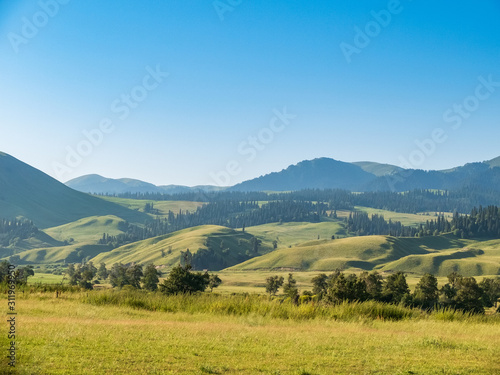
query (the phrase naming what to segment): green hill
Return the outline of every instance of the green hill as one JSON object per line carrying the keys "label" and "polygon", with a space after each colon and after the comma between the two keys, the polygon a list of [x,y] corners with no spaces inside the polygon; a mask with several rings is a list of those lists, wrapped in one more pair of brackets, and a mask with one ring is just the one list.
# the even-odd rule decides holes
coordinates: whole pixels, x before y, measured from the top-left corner
{"label": "green hill", "polygon": [[189,249],[194,254],[203,249],[213,248],[223,255],[226,262],[232,265],[236,264],[249,258],[244,254],[251,249],[250,241],[252,237],[250,234],[237,231],[224,227],[212,225],[205,225],[186,229],[165,235],[137,242],[117,248],[111,251],[97,255],[97,256],[91,260],[95,263],[103,262],[109,265],[120,262],[125,264],[132,263],[146,264],[151,263],[172,267],[180,262],[181,252]]}
{"label": "green hill", "polygon": [[383,265],[379,270],[386,271],[401,271],[417,273],[418,274],[431,273],[438,276],[445,276],[455,271],[465,276],[500,275],[500,240],[480,241],[467,240],[461,241],[464,246],[421,255],[411,255]]}
{"label": "green hill", "polygon": [[77,242],[97,242],[102,236],[104,232],[112,236],[115,236],[122,233],[121,227],[125,222],[125,221],[115,216],[109,215],[107,216],[95,216],[81,219],[74,222],[51,228],[45,229],[44,232],[56,239],[60,241],[68,241],[70,238]]}
{"label": "green hill", "polygon": [[142,223],[150,219],[146,214],[131,210],[116,204],[73,190],[42,172],[4,153],[0,153],[0,216],[7,218],[22,217],[30,219],[40,228],[52,227],[72,222],[86,217],[95,216],[114,215],[129,222]]}
{"label": "green hill", "polygon": [[42,264],[65,263],[78,263],[83,260],[87,260],[94,257],[98,254],[109,250],[109,246],[105,245],[85,244],[75,244],[66,246],[34,249],[21,252],[14,255],[15,259],[9,259],[16,264]]}
{"label": "green hill", "polygon": [[235,270],[261,270],[284,269],[307,271],[332,271],[336,269],[358,268],[365,269],[372,269],[376,266],[402,257],[415,252],[426,253],[426,250],[404,243],[400,239],[384,236],[367,236],[363,237],[354,237],[331,240],[310,241],[291,248],[279,249],[270,253],[247,261],[230,269]]}
{"label": "green hill", "polygon": [[273,241],[277,241],[278,248],[286,247],[296,245],[308,241],[317,240],[319,235],[319,239],[330,239],[332,235],[345,235],[345,231],[343,225],[337,221],[329,221],[318,223],[302,222],[272,223],[249,227],[246,228],[246,232],[250,233],[262,241],[262,247],[268,249],[273,249]]}
{"label": "green hill", "polygon": [[471,240],[462,240],[448,234],[444,236],[417,238],[398,238],[386,236],[376,236],[354,237],[332,240],[324,240],[307,242],[291,248],[279,249],[271,253],[251,259],[241,264],[229,268],[230,271],[275,270],[316,271],[330,272],[336,269],[357,270],[402,271],[421,275],[428,272],[438,276],[446,276],[451,272],[456,271],[466,276],[500,275],[500,240],[481,241]]}

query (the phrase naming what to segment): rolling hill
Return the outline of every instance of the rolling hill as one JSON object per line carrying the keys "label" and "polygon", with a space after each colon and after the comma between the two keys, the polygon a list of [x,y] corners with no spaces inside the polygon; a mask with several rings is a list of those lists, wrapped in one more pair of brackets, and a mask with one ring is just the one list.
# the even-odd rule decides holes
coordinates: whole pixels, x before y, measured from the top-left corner
{"label": "rolling hill", "polygon": [[103,233],[113,236],[123,233],[121,227],[125,224],[124,220],[112,215],[108,215],[106,216],[95,216],[81,219],[70,223],[55,227],[45,229],[44,232],[56,239],[60,241],[69,241],[70,239],[77,243],[88,242],[92,242],[96,243],[102,237]]}
{"label": "rolling hill", "polygon": [[113,215],[130,222],[143,223],[150,218],[146,214],[128,209],[119,205],[73,190],[42,172],[4,153],[0,153],[0,216],[5,218],[24,217],[30,219],[40,228],[52,227],[72,222],[76,220],[92,216],[98,216]]}
{"label": "rolling hill", "polygon": [[290,248],[279,249],[273,252],[254,258],[227,269],[231,271],[249,271],[278,270],[331,272],[337,269],[348,270],[376,270],[389,272],[400,271],[422,275],[427,272],[440,276],[445,276],[454,271],[458,272],[466,276],[494,275],[500,274],[500,240],[485,241],[461,240],[451,236],[447,236],[416,238],[396,238],[388,236],[367,236],[346,238],[335,240],[326,240],[312,241]]}
{"label": "rolling hill", "polygon": [[220,249],[226,263],[232,265],[239,263],[249,258],[244,254],[251,249],[250,241],[252,237],[250,234],[215,225],[205,225],[186,229],[162,236],[152,238],[126,245],[115,249],[111,251],[102,253],[91,259],[96,264],[102,262],[110,265],[116,263],[133,263],[146,264],[151,263],[168,267],[172,267],[180,262],[181,252],[189,248],[191,253],[195,254],[201,249],[205,250],[209,247],[216,249]]}

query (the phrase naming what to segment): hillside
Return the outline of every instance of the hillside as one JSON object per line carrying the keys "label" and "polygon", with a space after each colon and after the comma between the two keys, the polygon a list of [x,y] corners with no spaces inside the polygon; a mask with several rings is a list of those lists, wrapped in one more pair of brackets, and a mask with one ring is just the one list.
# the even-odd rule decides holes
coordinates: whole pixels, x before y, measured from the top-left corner
{"label": "hillside", "polygon": [[81,219],[74,222],[51,228],[44,229],[44,232],[56,239],[60,241],[68,241],[72,240],[78,243],[85,242],[97,242],[102,236],[104,232],[113,237],[124,232],[120,229],[125,223],[125,221],[115,216],[109,215],[105,216],[95,216]]}
{"label": "hillside", "polygon": [[257,226],[247,227],[246,232],[250,233],[262,241],[262,246],[272,249],[273,245],[273,240],[277,242],[278,249],[285,247],[297,245],[304,242],[309,241],[320,239],[330,239],[332,235],[336,236],[340,235],[345,236],[345,230],[343,225],[337,221],[329,221],[318,223],[300,222],[276,223],[265,224]]}
{"label": "hillside", "polygon": [[[186,229],[162,236],[144,240],[120,247],[108,252],[97,255],[92,261],[96,264],[102,262],[110,265],[121,262],[125,264],[130,263],[146,264],[151,263],[168,267],[172,267],[180,262],[181,255],[181,251],[188,249],[194,254],[198,253],[201,249],[205,250],[210,247],[221,251],[218,255],[223,254],[225,262],[232,265],[239,263],[249,258],[244,254],[251,249],[250,241],[252,237],[250,234],[237,231],[225,227],[210,225],[206,225]],[[217,268],[205,267],[213,270]]]}
{"label": "hillside", "polygon": [[58,247],[40,248],[24,251],[16,254],[10,260],[17,264],[50,264],[59,263],[64,264],[73,263],[77,263],[88,260],[103,252],[108,251],[109,247],[105,245],[98,245],[90,243],[83,243],[79,244],[76,244]]}
{"label": "hillside", "polygon": [[496,275],[500,270],[500,240],[486,241],[460,240],[450,236],[415,238],[397,238],[386,236],[347,237],[336,240],[326,240],[312,241],[290,248],[279,249],[271,253],[251,259],[241,264],[228,268],[231,271],[278,270],[314,271],[330,272],[337,269],[356,270],[402,271],[409,273],[422,274],[429,272],[439,276],[445,276],[453,271],[457,271],[467,276]]}
{"label": "hillside", "polygon": [[150,218],[146,214],[131,210],[126,208],[71,189],[42,172],[6,154],[0,153],[0,217],[11,218],[20,216],[30,219],[40,228],[52,227],[68,223],[85,217],[96,216],[113,215],[130,222],[143,223]]}

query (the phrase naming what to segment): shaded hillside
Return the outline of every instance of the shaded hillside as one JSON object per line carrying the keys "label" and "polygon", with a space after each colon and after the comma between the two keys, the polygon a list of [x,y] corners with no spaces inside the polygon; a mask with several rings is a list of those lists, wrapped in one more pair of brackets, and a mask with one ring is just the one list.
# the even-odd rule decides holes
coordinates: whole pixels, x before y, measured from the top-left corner
{"label": "shaded hillside", "polygon": [[123,207],[71,189],[42,172],[4,153],[0,153],[0,217],[11,218],[21,216],[32,220],[38,227],[43,228],[57,226],[90,216],[114,215],[130,222],[143,223],[150,218],[146,214],[130,210]]}

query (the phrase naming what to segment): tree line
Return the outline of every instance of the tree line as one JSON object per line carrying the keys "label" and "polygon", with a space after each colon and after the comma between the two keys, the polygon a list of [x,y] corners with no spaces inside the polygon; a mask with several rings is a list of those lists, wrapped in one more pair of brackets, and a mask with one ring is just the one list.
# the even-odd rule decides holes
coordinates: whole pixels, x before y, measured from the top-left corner
{"label": "tree line", "polygon": [[[306,291],[300,296],[293,274],[290,273],[286,282],[282,276],[271,276],[266,279],[266,292],[274,296],[283,285],[283,294],[296,304],[313,300],[334,304],[357,301],[361,302],[371,300],[393,304],[402,304],[409,307],[416,307],[426,310],[442,308],[449,308],[466,312],[483,314],[486,308],[497,307],[500,296],[500,277],[494,278],[485,278],[479,283],[472,277],[465,277],[455,272],[451,273],[448,277],[448,282],[439,289],[436,277],[428,273],[423,276],[416,285],[414,292],[410,292],[404,272],[397,272],[390,275],[385,279],[377,272],[369,273],[365,271],[358,276],[354,274],[346,275],[342,272],[336,271],[329,275],[322,273],[312,279],[313,291]],[[500,308],[496,311],[500,313]]]}
{"label": "tree line", "polygon": [[346,190],[336,189],[307,189],[284,193],[244,192],[221,191],[217,192],[190,192],[175,194],[149,193],[125,193],[112,195],[117,197],[133,199],[165,201],[186,201],[209,202],[233,201],[237,202],[252,201],[264,201],[279,200],[321,202],[328,204],[330,209],[352,210],[356,206],[363,206],[405,213],[430,212],[470,212],[473,207],[495,205],[500,205],[500,198],[496,189],[476,186],[472,184],[455,190],[442,190],[414,189],[404,192],[381,191],[354,193]]}
{"label": "tree line", "polygon": [[178,265],[172,268],[167,276],[162,283],[159,283],[162,274],[154,264],[148,264],[144,269],[143,265],[137,264],[133,264],[125,265],[121,263],[116,263],[108,270],[105,263],[101,263],[98,268],[91,262],[84,264],[69,264],[65,274],[69,279],[69,284],[86,289],[92,289],[102,281],[108,281],[113,288],[122,288],[127,287],[135,289],[142,289],[153,292],[158,290],[165,294],[180,294],[200,292],[204,291],[209,287],[211,291],[215,288],[219,286],[222,282],[218,275],[199,272],[191,272],[192,268],[190,264]]}
{"label": "tree line", "polygon": [[39,230],[32,221],[27,220],[9,219],[0,219],[0,246],[6,246],[14,245],[20,240],[31,238],[37,234]]}

